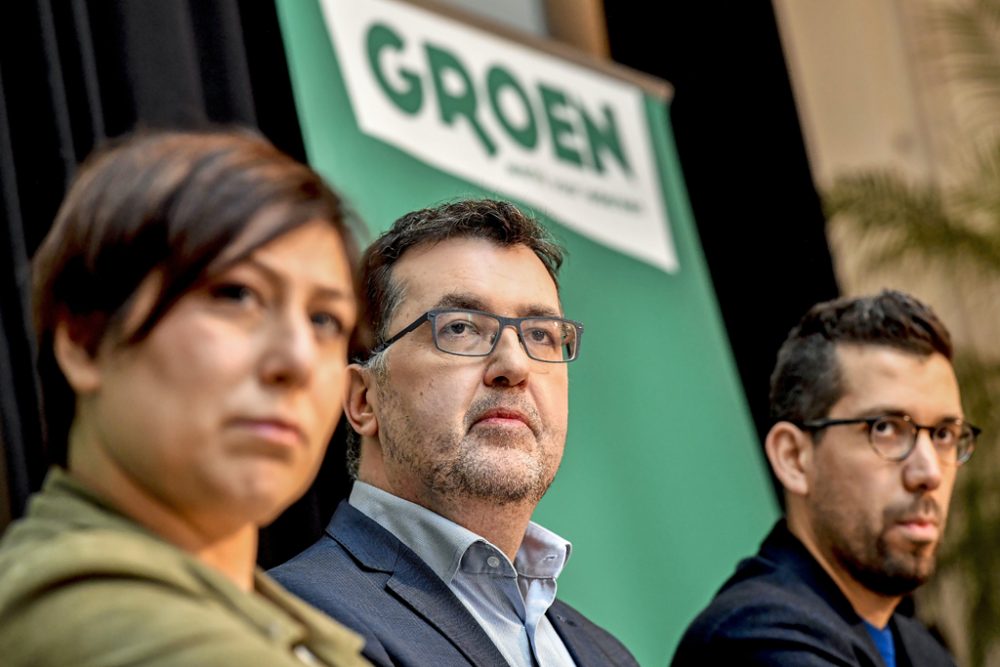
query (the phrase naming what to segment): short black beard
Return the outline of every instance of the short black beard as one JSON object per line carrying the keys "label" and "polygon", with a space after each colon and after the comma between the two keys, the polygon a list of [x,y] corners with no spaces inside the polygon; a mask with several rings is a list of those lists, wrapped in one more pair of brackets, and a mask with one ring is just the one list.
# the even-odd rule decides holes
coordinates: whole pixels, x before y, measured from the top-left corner
{"label": "short black beard", "polygon": [[[867,559],[858,558],[855,554],[847,553],[840,549],[834,548],[834,556],[851,576],[866,588],[878,594],[890,597],[898,597],[911,593],[925,583],[934,571],[934,555],[930,556],[930,566],[922,573],[917,566],[917,556],[895,556],[890,553],[884,537],[880,536],[871,553],[867,554]],[[913,559],[914,563],[907,563],[906,559]]]}

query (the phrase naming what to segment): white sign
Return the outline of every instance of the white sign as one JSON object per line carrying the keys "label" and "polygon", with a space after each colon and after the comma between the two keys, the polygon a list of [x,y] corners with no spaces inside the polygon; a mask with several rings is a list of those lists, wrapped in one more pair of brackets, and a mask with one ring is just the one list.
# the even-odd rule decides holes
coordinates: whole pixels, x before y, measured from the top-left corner
{"label": "white sign", "polygon": [[642,92],[632,85],[397,0],[322,0],[323,13],[360,129],[441,170],[525,202],[560,223],[596,241],[669,272],[679,270],[644,110]]}

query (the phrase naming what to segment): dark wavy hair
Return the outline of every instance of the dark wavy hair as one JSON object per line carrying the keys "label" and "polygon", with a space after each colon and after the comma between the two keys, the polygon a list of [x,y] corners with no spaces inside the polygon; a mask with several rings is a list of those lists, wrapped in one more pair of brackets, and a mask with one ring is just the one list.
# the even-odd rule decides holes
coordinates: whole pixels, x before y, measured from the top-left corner
{"label": "dark wavy hair", "polygon": [[930,308],[912,296],[896,290],[885,290],[875,295],[856,298],[843,298],[815,304],[790,332],[778,353],[776,366],[771,376],[770,399],[770,413],[773,421],[789,421],[799,423],[824,418],[843,394],[842,379],[836,352],[837,344],[856,344],[885,346],[924,356],[937,352],[951,361],[953,353],[950,333]]}

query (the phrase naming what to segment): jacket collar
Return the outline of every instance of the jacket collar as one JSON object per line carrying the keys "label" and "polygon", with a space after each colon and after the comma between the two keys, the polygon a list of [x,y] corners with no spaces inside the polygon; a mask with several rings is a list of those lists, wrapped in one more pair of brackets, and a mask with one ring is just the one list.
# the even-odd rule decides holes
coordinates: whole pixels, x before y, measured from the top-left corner
{"label": "jacket collar", "polygon": [[342,545],[364,568],[389,574],[384,586],[388,593],[401,599],[418,615],[451,642],[472,664],[506,666],[507,662],[475,619],[439,577],[413,552],[388,531],[343,500],[338,507],[326,531],[328,535]]}

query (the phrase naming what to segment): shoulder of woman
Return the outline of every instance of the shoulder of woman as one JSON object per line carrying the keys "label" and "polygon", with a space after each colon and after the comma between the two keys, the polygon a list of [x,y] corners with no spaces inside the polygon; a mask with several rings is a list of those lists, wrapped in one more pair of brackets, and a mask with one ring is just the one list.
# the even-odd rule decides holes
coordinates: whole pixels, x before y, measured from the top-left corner
{"label": "shoulder of woman", "polygon": [[282,633],[270,633],[271,610],[261,612],[262,602],[239,591],[222,577],[180,550],[139,530],[132,534],[105,528],[80,531],[64,531],[42,539],[8,542],[0,552],[0,652],[6,665],[61,664],[120,664],[116,661],[162,667],[188,665],[220,666],[249,664],[290,665],[300,664]]}

